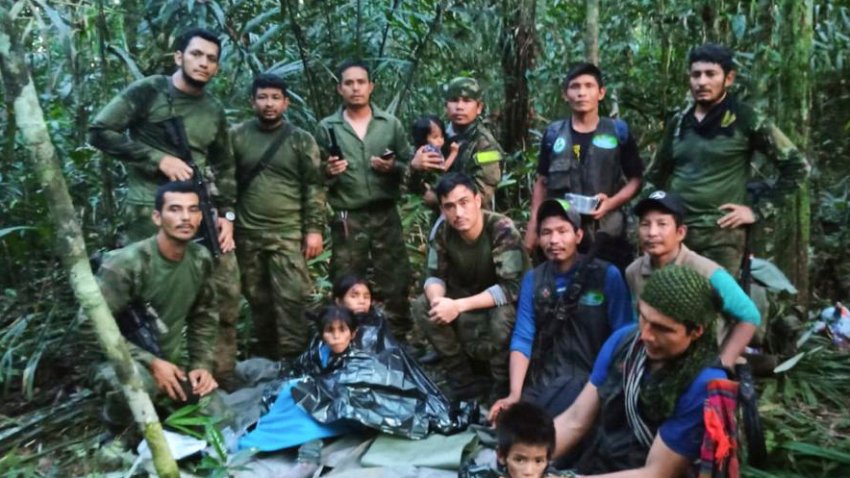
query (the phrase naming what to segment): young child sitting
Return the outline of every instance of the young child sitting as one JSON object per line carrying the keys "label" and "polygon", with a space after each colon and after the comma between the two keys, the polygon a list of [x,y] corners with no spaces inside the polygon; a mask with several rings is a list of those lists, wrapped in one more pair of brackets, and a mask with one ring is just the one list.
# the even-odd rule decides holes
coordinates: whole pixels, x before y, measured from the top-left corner
{"label": "young child sitting", "polygon": [[541,478],[548,476],[547,471],[555,444],[555,430],[553,421],[542,408],[528,402],[518,402],[500,414],[497,424],[497,459],[504,471],[504,478]]}
{"label": "young child sitting", "polygon": [[240,439],[239,447],[269,452],[305,443],[299,450],[299,461],[317,460],[321,450],[321,438],[331,437],[358,430],[361,426],[412,439],[422,438],[433,432],[448,434],[463,430],[478,413],[476,404],[452,404],[398,344],[387,330],[386,322],[371,304],[371,293],[365,281],[355,276],[344,276],[333,285],[335,304],[323,309],[319,319],[322,340],[314,339],[306,351],[283,370],[284,376],[293,378],[284,383],[268,413],[260,418],[255,429]]}
{"label": "young child sitting", "polygon": [[[425,115],[416,119],[412,126],[412,134],[414,146],[416,150],[426,147],[435,152],[439,152],[444,156],[443,171],[448,171],[454,162],[458,154],[459,148],[459,144],[454,142],[449,145],[444,144],[446,136],[444,123],[435,115]],[[425,204],[435,208],[438,204],[437,198],[433,191],[429,181],[425,180],[422,184],[425,189],[423,200]]]}
{"label": "young child sitting", "polygon": [[332,305],[323,309],[319,316],[318,325],[321,332],[321,343],[309,349],[296,360],[286,374],[292,377],[281,385],[277,397],[267,413],[261,417],[255,428],[240,439],[239,444],[240,449],[253,448],[260,451],[274,451],[311,442],[309,448],[316,449],[316,440],[341,435],[350,429],[344,422],[321,423],[297,405],[292,393],[293,388],[306,377],[325,373],[340,365],[341,359],[348,352],[356,330],[354,316],[349,310],[343,307]]}

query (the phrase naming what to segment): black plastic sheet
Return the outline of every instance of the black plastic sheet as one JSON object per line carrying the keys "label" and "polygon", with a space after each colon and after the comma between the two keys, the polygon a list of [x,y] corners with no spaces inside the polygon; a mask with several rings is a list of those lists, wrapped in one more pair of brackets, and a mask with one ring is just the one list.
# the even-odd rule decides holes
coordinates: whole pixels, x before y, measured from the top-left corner
{"label": "black plastic sheet", "polygon": [[361,321],[352,345],[347,352],[332,358],[325,368],[320,370],[318,357],[321,341],[315,338],[309,349],[292,368],[292,372],[304,377],[291,391],[297,404],[321,423],[330,423],[339,420],[349,420],[389,434],[415,439],[423,438],[430,433],[452,434],[463,430],[478,417],[478,405],[474,402],[451,403],[403,347],[399,345],[387,330],[386,322],[378,315],[360,316]]}

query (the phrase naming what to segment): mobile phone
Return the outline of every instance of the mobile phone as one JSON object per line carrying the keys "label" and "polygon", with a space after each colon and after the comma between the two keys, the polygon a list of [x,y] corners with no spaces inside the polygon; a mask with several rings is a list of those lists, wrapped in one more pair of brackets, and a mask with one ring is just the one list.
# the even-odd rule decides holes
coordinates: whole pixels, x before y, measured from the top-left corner
{"label": "mobile phone", "polygon": [[384,153],[380,155],[381,160],[382,159],[387,160],[391,159],[395,157],[395,152],[389,149],[387,149]]}

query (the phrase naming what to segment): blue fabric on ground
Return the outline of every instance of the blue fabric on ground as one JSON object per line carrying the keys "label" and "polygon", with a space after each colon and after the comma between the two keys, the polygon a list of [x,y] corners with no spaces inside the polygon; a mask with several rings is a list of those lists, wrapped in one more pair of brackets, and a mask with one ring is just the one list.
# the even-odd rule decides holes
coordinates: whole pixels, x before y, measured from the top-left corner
{"label": "blue fabric on ground", "polygon": [[291,389],[300,379],[294,379],[284,383],[277,398],[268,413],[260,418],[255,428],[240,439],[239,444],[240,449],[254,448],[265,452],[274,451],[299,445],[312,440],[338,436],[347,432],[349,428],[342,423],[322,424],[296,405],[291,393]]}
{"label": "blue fabric on ground", "polygon": [[[296,378],[283,383],[278,395],[268,413],[262,416],[253,430],[242,437],[239,441],[239,449],[254,448],[264,452],[274,451],[299,445],[313,440],[337,436],[347,433],[350,429],[343,423],[321,424],[309,414],[296,405],[291,392],[292,388],[301,378]],[[323,342],[318,350],[323,367],[327,365],[330,355],[330,349]]]}

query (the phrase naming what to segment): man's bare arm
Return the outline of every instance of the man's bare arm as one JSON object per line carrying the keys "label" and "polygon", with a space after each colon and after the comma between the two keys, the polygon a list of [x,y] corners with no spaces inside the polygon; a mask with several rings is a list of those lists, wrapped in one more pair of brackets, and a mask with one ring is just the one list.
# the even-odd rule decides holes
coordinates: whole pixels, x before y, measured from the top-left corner
{"label": "man's bare arm", "polygon": [[554,419],[556,434],[556,443],[553,456],[558,457],[562,456],[573,448],[589,431],[595,420],[600,408],[600,402],[597,387],[588,382],[573,404],[565,411]]}

